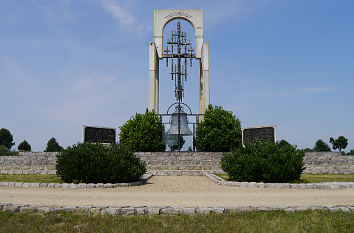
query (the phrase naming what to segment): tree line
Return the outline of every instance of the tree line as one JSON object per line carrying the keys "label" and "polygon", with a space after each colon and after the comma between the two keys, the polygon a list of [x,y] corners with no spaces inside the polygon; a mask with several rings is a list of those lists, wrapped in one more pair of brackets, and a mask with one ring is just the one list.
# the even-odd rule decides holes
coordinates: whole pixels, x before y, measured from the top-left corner
{"label": "tree line", "polygon": [[[13,140],[13,136],[9,130],[4,128],[3,128],[1,129],[0,130],[0,156],[3,155],[15,155],[18,153],[15,151],[10,149],[16,144]],[[54,137],[53,137],[48,140],[46,147],[45,152],[60,152],[64,150],[65,149],[61,146],[59,144]],[[18,151],[31,151],[31,145],[25,140],[24,139],[17,147]]]}
{"label": "tree line", "polygon": [[[337,148],[342,155],[354,155],[354,149],[352,149],[347,153],[346,154],[343,150],[348,146],[348,139],[343,136],[340,136],[336,139],[335,140],[332,136],[329,140],[330,141],[328,142],[332,144],[332,148],[333,150],[337,150]],[[307,152],[328,152],[332,151],[330,146],[324,141],[322,139],[318,139],[320,140],[317,140],[313,148],[305,148],[304,151]]]}

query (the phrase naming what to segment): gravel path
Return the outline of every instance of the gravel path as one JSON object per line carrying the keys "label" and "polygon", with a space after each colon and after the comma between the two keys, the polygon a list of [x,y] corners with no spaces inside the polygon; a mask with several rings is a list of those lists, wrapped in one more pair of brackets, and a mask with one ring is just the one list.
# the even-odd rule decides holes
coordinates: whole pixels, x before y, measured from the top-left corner
{"label": "gravel path", "polygon": [[57,207],[62,206],[86,206],[90,205],[99,206],[181,206],[187,207],[192,206],[202,207],[213,206],[311,206],[346,205],[354,205],[354,189],[328,190],[317,189],[313,190],[307,189],[303,190],[285,189],[243,188],[223,186],[217,185],[206,177],[202,176],[154,176],[148,181],[146,185],[131,187],[122,187],[110,189],[71,189],[49,188],[30,188],[0,187],[0,202],[19,204],[23,204],[53,206]]}

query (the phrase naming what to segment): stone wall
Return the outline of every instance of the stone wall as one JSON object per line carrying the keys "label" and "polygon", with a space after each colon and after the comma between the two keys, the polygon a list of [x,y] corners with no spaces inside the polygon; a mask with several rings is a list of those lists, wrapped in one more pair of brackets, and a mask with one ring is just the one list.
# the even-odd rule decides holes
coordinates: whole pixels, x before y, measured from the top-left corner
{"label": "stone wall", "polygon": [[223,173],[220,164],[222,153],[220,152],[137,152],[136,155],[138,157],[142,160],[146,162],[147,168],[150,173],[157,175],[200,175],[203,173],[209,172]]}
{"label": "stone wall", "polygon": [[304,173],[313,174],[354,174],[354,156],[344,156],[337,152],[306,152],[304,159],[305,168]]}
{"label": "stone wall", "polygon": [[[204,152],[139,152],[135,154],[141,159],[146,162],[147,166],[148,172],[155,175],[200,175],[203,173],[222,172],[220,164],[222,153]],[[0,156],[0,174],[55,174],[56,153],[46,152],[20,152],[20,156]],[[305,168],[304,173],[317,174],[354,174],[354,156],[343,156],[336,152],[325,152],[323,153],[313,152],[306,153],[304,160]]]}
{"label": "stone wall", "polygon": [[0,174],[55,174],[56,157],[59,152],[19,152],[19,156],[0,156]]}

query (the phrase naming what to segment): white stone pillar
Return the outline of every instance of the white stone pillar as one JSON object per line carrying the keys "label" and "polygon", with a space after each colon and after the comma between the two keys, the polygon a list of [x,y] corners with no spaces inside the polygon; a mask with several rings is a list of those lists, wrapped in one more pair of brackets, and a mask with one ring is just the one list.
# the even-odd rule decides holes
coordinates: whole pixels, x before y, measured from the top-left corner
{"label": "white stone pillar", "polygon": [[155,81],[155,109],[154,107],[155,113],[157,113],[158,115],[159,111],[159,59],[156,60],[156,64]]}
{"label": "white stone pillar", "polygon": [[202,66],[203,86],[203,107],[204,105],[203,114],[206,109],[207,109],[209,104],[210,104],[210,87],[209,68],[209,46],[208,42],[204,42],[202,48],[202,54],[201,58]]}
{"label": "white stone pillar", "polygon": [[200,107],[200,113],[203,114],[204,112],[204,89],[203,84],[204,86],[203,73],[203,67],[202,62],[200,59],[200,64],[199,83],[200,93],[199,97]]}
{"label": "white stone pillar", "polygon": [[158,60],[155,43],[151,42],[150,44],[149,42],[149,84],[148,105],[148,110],[150,111],[154,110],[156,114],[157,112],[158,114],[158,106],[157,108],[158,102]]}

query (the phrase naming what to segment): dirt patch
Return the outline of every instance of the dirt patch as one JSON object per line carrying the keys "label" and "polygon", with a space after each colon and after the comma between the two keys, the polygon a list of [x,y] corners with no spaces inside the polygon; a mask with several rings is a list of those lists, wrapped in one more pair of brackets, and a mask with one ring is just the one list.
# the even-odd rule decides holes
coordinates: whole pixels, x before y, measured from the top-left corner
{"label": "dirt patch", "polygon": [[30,188],[0,187],[0,202],[23,204],[54,206],[69,206],[73,205],[80,206],[94,205],[125,206],[194,206],[200,207],[215,206],[316,206],[341,205],[354,205],[354,189],[330,190],[307,190],[256,188],[243,188],[223,186],[217,185],[206,177],[192,176],[155,176],[150,179],[146,185],[131,187],[122,187],[111,189],[69,189],[47,188]]}

